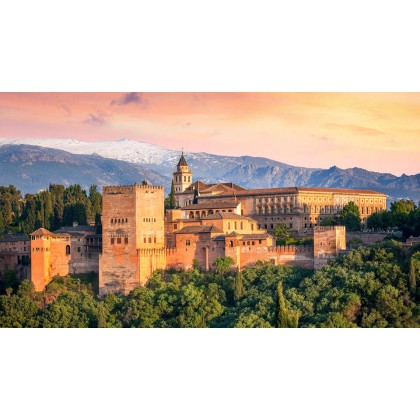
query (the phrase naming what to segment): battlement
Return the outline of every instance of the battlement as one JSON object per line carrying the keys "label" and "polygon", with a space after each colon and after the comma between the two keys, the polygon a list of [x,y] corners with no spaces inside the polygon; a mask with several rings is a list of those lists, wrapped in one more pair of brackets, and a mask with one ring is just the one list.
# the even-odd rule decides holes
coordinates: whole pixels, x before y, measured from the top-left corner
{"label": "battlement", "polygon": [[317,232],[335,231],[339,231],[340,232],[345,231],[345,226],[318,226],[314,228],[314,233]]}
{"label": "battlement", "polygon": [[163,186],[146,185],[138,184],[133,184],[135,185],[119,186],[107,186],[103,187],[103,194],[121,194],[135,191],[136,190],[163,190]]}
{"label": "battlement", "polygon": [[268,251],[270,252],[274,252],[279,254],[286,253],[313,253],[313,248],[312,246],[302,245],[281,245],[279,246],[267,247]]}

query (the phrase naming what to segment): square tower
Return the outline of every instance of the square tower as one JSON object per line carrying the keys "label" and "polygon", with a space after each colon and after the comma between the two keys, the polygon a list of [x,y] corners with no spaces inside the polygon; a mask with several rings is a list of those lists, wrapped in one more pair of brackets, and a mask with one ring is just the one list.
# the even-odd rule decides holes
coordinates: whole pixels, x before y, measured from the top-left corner
{"label": "square tower", "polygon": [[109,292],[127,294],[136,287],[144,284],[155,269],[162,268],[166,265],[165,255],[164,228],[164,192],[163,187],[146,185],[132,185],[128,186],[121,186],[103,187],[102,237],[102,253],[99,260],[99,292],[101,296]]}

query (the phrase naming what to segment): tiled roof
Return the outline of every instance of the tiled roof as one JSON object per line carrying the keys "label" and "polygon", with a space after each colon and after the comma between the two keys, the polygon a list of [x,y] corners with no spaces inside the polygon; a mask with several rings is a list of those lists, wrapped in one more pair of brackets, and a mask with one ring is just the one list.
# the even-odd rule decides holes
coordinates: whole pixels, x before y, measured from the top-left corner
{"label": "tiled roof", "polygon": [[16,235],[10,234],[8,234],[1,238],[0,237],[0,242],[13,242],[26,241],[30,241],[30,237],[25,234],[14,234]]}
{"label": "tiled roof", "polygon": [[189,187],[186,188],[185,192],[191,192],[197,189],[199,193],[212,191],[212,190],[218,186],[223,186],[223,187],[225,191],[234,193],[236,191],[245,191],[246,189],[236,184],[229,182],[231,183],[218,183],[208,184],[200,180],[193,182]]}
{"label": "tiled roof", "polygon": [[40,228],[38,229],[32,233],[31,232],[31,236],[38,236],[47,235],[51,236],[54,235],[53,233],[44,228]]}
{"label": "tiled roof", "polygon": [[223,231],[215,226],[186,226],[179,230],[180,231],[176,231],[173,233],[180,234],[203,233],[223,233]]}
{"label": "tiled roof", "polygon": [[86,235],[86,238],[89,239],[94,239],[98,238],[100,239],[102,238],[102,234],[89,234],[91,235]]}
{"label": "tiled roof", "polygon": [[[238,191],[234,193],[230,194],[226,193],[221,195],[228,196],[234,196],[238,197],[243,196],[257,196],[264,195],[287,194],[295,194],[300,192],[311,193],[317,193],[346,194],[350,195],[355,194],[368,194],[385,196],[385,194],[376,191],[370,190],[355,189],[343,188],[322,188],[300,187],[286,187],[284,188],[279,188],[257,189]],[[212,197],[210,196],[206,196],[205,199]]]}
{"label": "tiled roof", "polygon": [[183,152],[177,166],[178,168],[182,166],[188,166],[188,165],[183,154]]}
{"label": "tiled roof", "polygon": [[229,212],[218,212],[220,213],[216,213],[200,218],[203,220],[211,220],[226,219],[245,220],[249,220],[254,221],[254,220],[248,217],[236,214],[237,213]]}
{"label": "tiled roof", "polygon": [[241,239],[243,240],[258,239],[256,240],[262,239],[266,239],[272,237],[272,236],[266,233],[262,234],[244,234]]}
{"label": "tiled roof", "polygon": [[201,203],[188,205],[184,207],[182,207],[182,210],[191,210],[206,209],[221,208],[221,209],[225,208],[232,209],[238,207],[239,203],[240,202],[231,201],[227,202],[223,201],[213,201],[210,203]]}
{"label": "tiled roof", "polygon": [[76,226],[64,226],[53,232],[56,233],[62,233],[81,232],[87,232],[85,231],[92,232],[96,232],[96,226],[84,225],[80,225]]}

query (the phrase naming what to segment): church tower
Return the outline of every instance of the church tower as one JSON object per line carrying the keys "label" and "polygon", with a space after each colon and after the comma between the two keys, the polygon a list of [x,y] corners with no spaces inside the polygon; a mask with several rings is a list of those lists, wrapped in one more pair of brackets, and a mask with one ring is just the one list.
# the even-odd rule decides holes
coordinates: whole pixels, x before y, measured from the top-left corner
{"label": "church tower", "polygon": [[177,166],[177,170],[173,174],[173,180],[175,191],[175,195],[179,197],[179,194],[184,192],[192,183],[192,173],[190,170],[182,151],[182,154]]}

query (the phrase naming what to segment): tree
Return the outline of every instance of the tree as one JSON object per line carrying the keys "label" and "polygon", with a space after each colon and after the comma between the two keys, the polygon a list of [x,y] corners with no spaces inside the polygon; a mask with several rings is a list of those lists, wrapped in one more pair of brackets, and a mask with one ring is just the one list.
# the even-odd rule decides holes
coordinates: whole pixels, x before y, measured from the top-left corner
{"label": "tree", "polygon": [[229,272],[231,268],[234,263],[234,260],[230,257],[217,257],[215,260],[214,264],[215,264],[216,273],[222,276],[223,276]]}
{"label": "tree", "polygon": [[174,182],[172,179],[171,188],[171,189],[169,197],[169,209],[175,209],[176,207],[176,202],[175,191]]}
{"label": "tree", "polygon": [[340,220],[342,225],[346,226],[346,230],[351,231],[357,231],[361,229],[361,220],[359,210],[356,204],[352,201],[347,204],[340,213]]}
{"label": "tree", "polygon": [[104,306],[102,302],[100,302],[98,310],[98,323],[97,327],[100,328],[106,328],[106,319],[105,315]]}
{"label": "tree", "polygon": [[289,312],[287,308],[283,293],[283,285],[281,280],[277,286],[278,311],[277,314],[277,328],[297,328],[298,324],[298,312]]}
{"label": "tree", "polygon": [[98,227],[98,219],[100,219],[100,216],[102,212],[102,195],[98,192],[97,187],[96,185],[91,185],[89,189],[90,210],[89,219],[91,221],[95,221],[95,223]]}
{"label": "tree", "polygon": [[239,268],[238,268],[235,279],[234,290],[234,298],[236,303],[242,298],[245,293],[245,290],[242,277],[242,274]]}
{"label": "tree", "polygon": [[284,223],[280,223],[282,224],[276,224],[274,230],[274,235],[278,241],[283,241],[285,242],[291,238],[291,235],[289,231]]}
{"label": "tree", "polygon": [[2,212],[0,212],[0,233],[1,233],[5,230],[5,226],[4,224]]}
{"label": "tree", "polygon": [[199,193],[198,190],[198,185],[197,188],[194,189],[194,191],[193,204],[197,204],[198,202]]}
{"label": "tree", "polygon": [[415,209],[415,205],[413,201],[408,199],[404,200],[403,198],[402,200],[398,200],[392,203],[391,204],[391,212],[396,215],[407,215],[412,211]]}
{"label": "tree", "polygon": [[338,223],[336,218],[331,216],[327,216],[323,218],[320,223],[320,226],[336,226],[337,224]]}
{"label": "tree", "polygon": [[410,292],[414,299],[417,299],[418,295],[417,290],[417,286],[418,280],[420,277],[420,252],[417,252],[412,255],[410,262],[410,268],[408,285]]}

